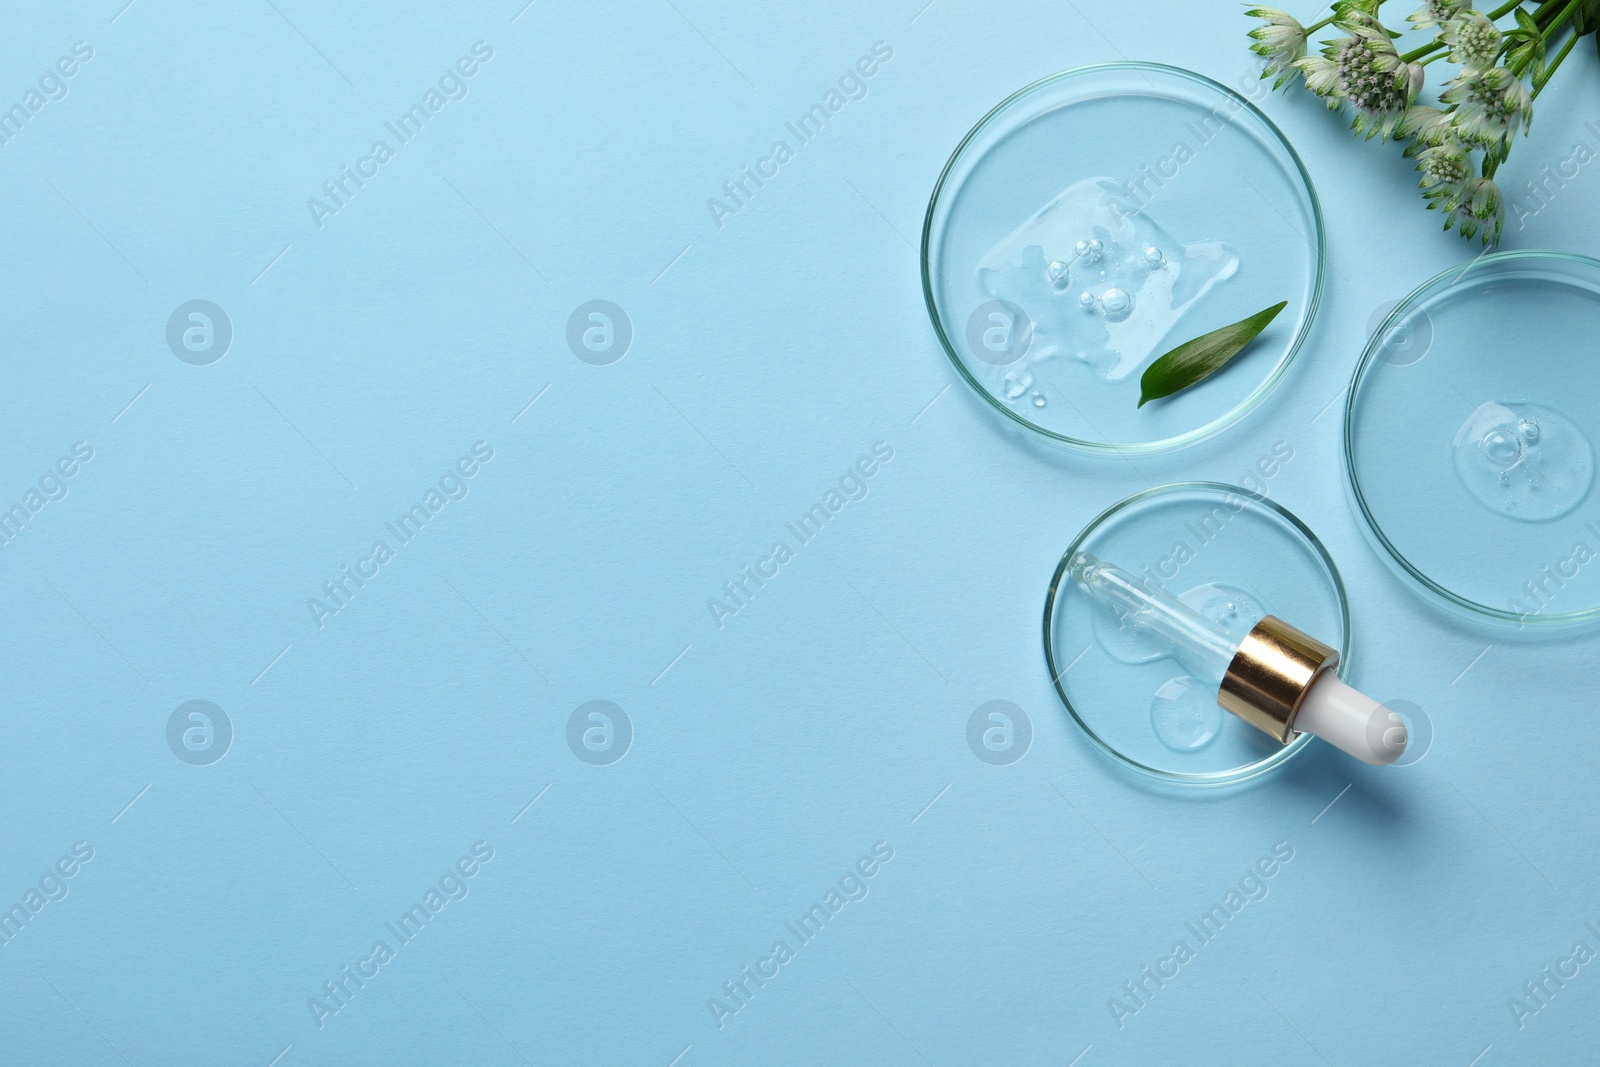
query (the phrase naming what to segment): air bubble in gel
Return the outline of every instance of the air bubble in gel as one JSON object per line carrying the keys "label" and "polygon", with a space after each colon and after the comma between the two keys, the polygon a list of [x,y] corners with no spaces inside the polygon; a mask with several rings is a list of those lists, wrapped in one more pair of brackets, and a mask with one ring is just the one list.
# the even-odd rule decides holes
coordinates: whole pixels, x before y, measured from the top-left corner
{"label": "air bubble in gel", "polygon": [[1133,300],[1128,292],[1120,288],[1113,287],[1105,291],[1101,298],[1101,305],[1108,319],[1119,321],[1127,318],[1133,309]]}

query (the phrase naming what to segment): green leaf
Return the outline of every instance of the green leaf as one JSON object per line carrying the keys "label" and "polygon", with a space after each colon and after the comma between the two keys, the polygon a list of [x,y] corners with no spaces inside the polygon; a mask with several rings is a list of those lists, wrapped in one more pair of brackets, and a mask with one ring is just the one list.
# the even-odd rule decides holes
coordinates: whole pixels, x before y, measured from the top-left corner
{"label": "green leaf", "polygon": [[1581,35],[1593,33],[1600,28],[1600,0],[1580,0],[1574,21],[1576,32]]}
{"label": "green leaf", "polygon": [[1190,387],[1214,373],[1243,350],[1286,307],[1287,301],[1280,302],[1242,320],[1183,343],[1163,355],[1147,368],[1141,378],[1141,395],[1139,407],[1151,400],[1168,396]]}
{"label": "green leaf", "polygon": [[1506,67],[1518,78],[1522,77],[1536,57],[1536,50],[1539,42],[1529,41],[1509,51],[1506,55]]}
{"label": "green leaf", "polygon": [[1519,6],[1514,13],[1520,29],[1531,39],[1540,38],[1542,34],[1533,18],[1523,9]]}

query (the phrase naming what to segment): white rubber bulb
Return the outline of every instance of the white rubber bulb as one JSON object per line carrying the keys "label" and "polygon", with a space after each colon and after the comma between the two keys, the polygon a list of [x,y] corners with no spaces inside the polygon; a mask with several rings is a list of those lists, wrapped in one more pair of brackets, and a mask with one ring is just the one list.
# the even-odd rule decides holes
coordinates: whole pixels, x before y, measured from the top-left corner
{"label": "white rubber bulb", "polygon": [[1296,732],[1311,733],[1364,762],[1376,765],[1393,764],[1404,752],[1409,738],[1404,721],[1387,707],[1346,684],[1330,670],[1322,673],[1307,692],[1293,723]]}

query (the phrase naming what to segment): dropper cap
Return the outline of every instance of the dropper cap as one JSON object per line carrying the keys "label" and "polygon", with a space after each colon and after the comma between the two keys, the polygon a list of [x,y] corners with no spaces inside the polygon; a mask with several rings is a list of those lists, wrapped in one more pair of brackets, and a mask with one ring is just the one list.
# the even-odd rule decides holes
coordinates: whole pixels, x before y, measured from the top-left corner
{"label": "dropper cap", "polygon": [[1218,704],[1286,745],[1298,733],[1312,733],[1364,762],[1376,765],[1392,764],[1403,754],[1408,739],[1403,720],[1383,705],[1342,682],[1334,671],[1340,657],[1337,651],[1272,615],[1265,616],[1240,643],[1218,689]]}
{"label": "dropper cap", "polygon": [[1346,684],[1330,670],[1320,677],[1308,691],[1294,720],[1296,732],[1312,733],[1368,764],[1385,765],[1393,763],[1404,754],[1408,741],[1407,729],[1403,720],[1387,707]]}

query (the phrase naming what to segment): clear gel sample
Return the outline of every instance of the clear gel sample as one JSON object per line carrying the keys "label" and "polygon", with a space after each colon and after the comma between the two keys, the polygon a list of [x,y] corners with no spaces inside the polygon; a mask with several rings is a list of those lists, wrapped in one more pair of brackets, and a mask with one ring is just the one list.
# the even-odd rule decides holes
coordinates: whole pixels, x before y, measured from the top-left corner
{"label": "clear gel sample", "polygon": [[1169,680],[1160,687],[1151,701],[1150,712],[1152,730],[1162,743],[1177,752],[1193,752],[1205,747],[1219,736],[1224,712],[1218,703],[1216,687],[1186,674]]}
{"label": "clear gel sample", "polygon": [[1222,242],[1185,243],[1159,223],[1148,210],[1131,201],[1125,189],[1111,178],[1097,177],[1073,183],[994,246],[977,264],[976,283],[983,294],[1030,310],[1034,339],[1026,358],[1035,362],[1063,356],[1084,362],[1101,380],[1116,381],[1138,372],[1164,350],[1161,345],[1180,318],[1216,284],[1234,275],[1239,266],[1239,256]]}
{"label": "clear gel sample", "polygon": [[1490,402],[1480,404],[1456,432],[1453,443],[1457,473],[1472,496],[1495,512],[1523,521],[1542,522],[1567,514],[1585,497],[1593,480],[1594,462],[1592,447],[1574,421],[1546,406],[1525,402]]}

